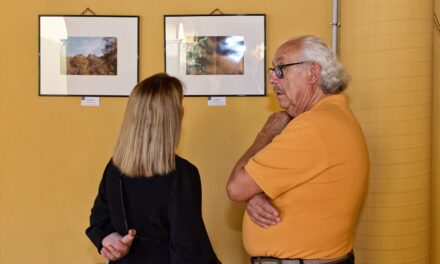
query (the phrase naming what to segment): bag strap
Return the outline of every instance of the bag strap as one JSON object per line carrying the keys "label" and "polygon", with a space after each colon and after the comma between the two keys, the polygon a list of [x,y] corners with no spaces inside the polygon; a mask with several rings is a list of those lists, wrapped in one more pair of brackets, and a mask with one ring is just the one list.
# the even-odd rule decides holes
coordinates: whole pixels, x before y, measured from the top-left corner
{"label": "bag strap", "polygon": [[[122,177],[122,174],[120,174],[119,181],[120,189],[120,193],[122,209],[124,222],[125,227],[127,234],[129,229],[128,225],[126,208],[125,204],[124,193],[124,189]],[[161,239],[153,238],[138,234],[136,234],[135,237],[140,239],[144,239],[157,242],[169,242],[169,240],[165,240]]]}

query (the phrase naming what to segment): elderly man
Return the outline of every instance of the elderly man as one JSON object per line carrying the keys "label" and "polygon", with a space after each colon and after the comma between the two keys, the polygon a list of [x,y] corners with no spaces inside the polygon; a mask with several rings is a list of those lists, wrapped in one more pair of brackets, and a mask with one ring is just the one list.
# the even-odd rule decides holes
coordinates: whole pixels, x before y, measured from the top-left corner
{"label": "elderly man", "polygon": [[288,41],[281,45],[276,52],[270,70],[269,82],[273,85],[276,96],[283,111],[272,114],[256,137],[255,141],[238,161],[231,174],[227,187],[228,197],[235,202],[248,202],[243,224],[243,242],[246,250],[252,257],[252,263],[320,264],[329,263],[355,263],[352,251],[353,235],[357,217],[366,189],[369,164],[368,153],[364,136],[358,123],[348,106],[346,98],[342,93],[348,81],[348,76],[334,54],[321,39],[313,36],[303,36]]}

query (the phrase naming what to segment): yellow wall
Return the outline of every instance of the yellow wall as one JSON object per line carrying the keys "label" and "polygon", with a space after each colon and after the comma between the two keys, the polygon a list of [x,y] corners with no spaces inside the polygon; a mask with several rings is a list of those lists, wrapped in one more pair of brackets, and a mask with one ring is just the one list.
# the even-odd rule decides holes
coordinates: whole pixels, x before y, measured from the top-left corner
{"label": "yellow wall", "polygon": [[[89,0],[0,0],[0,25],[2,40],[0,44],[0,115],[1,119],[0,144],[0,263],[103,263],[102,259],[84,234],[90,210],[104,166],[109,158],[125,107],[126,98],[101,98],[101,107],[81,107],[79,97],[38,97],[38,14],[79,14],[88,6],[99,15],[141,15],[141,49],[140,74],[141,78],[163,70],[163,14],[206,14],[219,7],[224,13],[267,13],[267,59],[271,60],[276,47],[284,40],[294,35],[305,34],[316,34],[330,42],[331,1],[267,0],[240,1],[234,0],[215,1],[211,0],[109,0],[105,1]],[[237,98],[227,98],[227,107],[207,107],[207,98],[184,98],[185,116],[179,153],[196,164],[201,171],[203,188],[203,212],[210,237],[219,256],[225,264],[248,263],[241,244],[241,221],[243,206],[229,202],[225,193],[225,185],[233,164],[248,146],[270,112],[277,109],[276,102],[269,96],[260,98],[243,97]]]}
{"label": "yellow wall", "polygon": [[[431,258],[432,263],[440,263],[440,210],[438,210],[440,203],[440,178],[439,180],[440,172],[440,99],[440,29],[434,28],[434,32],[433,36],[434,40],[434,50],[433,85],[433,115],[432,160],[432,204],[431,208],[432,216],[432,231],[431,235],[432,245],[431,249],[432,259]],[[440,0],[435,0],[434,3],[435,7],[434,10],[438,19],[440,19]]]}
{"label": "yellow wall", "polygon": [[[267,59],[269,63],[277,46],[292,35],[315,34],[330,42],[331,0],[272,0],[239,1],[235,0],[161,0],[88,1],[48,0],[1,0],[0,5],[0,27],[2,39],[0,43],[0,197],[0,263],[104,263],[84,234],[90,210],[104,166],[110,156],[127,98],[101,98],[101,107],[81,107],[79,97],[38,97],[38,14],[79,14],[88,6],[99,15],[141,15],[141,78],[163,70],[163,14],[206,14],[219,7],[224,13],[267,13]],[[440,233],[438,229],[440,197],[437,193],[440,183],[436,176],[440,173],[439,147],[439,82],[436,75],[432,86],[432,18],[433,0],[342,0],[341,58],[354,78],[347,92],[352,106],[366,133],[372,164],[369,191],[356,233],[357,263],[440,263]],[[184,98],[185,113],[181,143],[178,152],[198,166],[201,172],[203,188],[203,211],[206,225],[216,251],[225,264],[248,263],[241,244],[241,221],[244,205],[230,203],[226,197],[224,187],[233,164],[249,145],[269,114],[278,108],[268,85],[269,97],[241,97],[227,98],[227,107],[207,107],[207,98]],[[440,36],[434,31],[434,72],[438,72]],[[431,135],[432,139],[432,219],[430,223]],[[429,236],[430,224],[432,228],[432,260],[429,260]],[[440,0],[435,0],[437,14],[440,15]]]}
{"label": "yellow wall", "polygon": [[355,249],[359,263],[425,263],[439,263],[430,261],[431,150],[432,94],[432,19],[433,0],[342,0],[341,58],[354,79],[349,90],[351,105],[362,126],[367,138],[371,163],[369,189],[359,221],[356,234]]}

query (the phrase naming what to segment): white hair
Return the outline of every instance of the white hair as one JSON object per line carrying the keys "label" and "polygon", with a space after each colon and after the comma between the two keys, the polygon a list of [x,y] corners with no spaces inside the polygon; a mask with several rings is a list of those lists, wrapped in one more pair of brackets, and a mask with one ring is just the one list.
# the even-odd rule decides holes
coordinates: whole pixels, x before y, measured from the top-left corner
{"label": "white hair", "polygon": [[299,51],[303,61],[315,61],[321,66],[320,81],[321,89],[327,94],[337,94],[343,91],[346,87],[350,78],[349,74],[344,69],[343,65],[338,60],[335,54],[326,44],[323,40],[315,36],[301,36],[291,40],[299,43]]}

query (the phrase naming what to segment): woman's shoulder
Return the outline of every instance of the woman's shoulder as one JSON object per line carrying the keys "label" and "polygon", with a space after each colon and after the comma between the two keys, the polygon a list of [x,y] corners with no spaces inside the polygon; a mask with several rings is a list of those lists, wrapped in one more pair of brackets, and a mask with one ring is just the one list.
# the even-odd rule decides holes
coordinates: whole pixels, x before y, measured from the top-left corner
{"label": "woman's shoulder", "polygon": [[111,157],[107,164],[105,168],[105,172],[108,173],[115,174],[119,174],[120,172],[118,168],[116,166],[113,161],[113,157],[112,159]]}
{"label": "woman's shoulder", "polygon": [[177,155],[176,156],[176,176],[182,180],[185,181],[197,182],[200,181],[200,177],[198,169],[194,164],[187,160]]}
{"label": "woman's shoulder", "polygon": [[194,164],[182,157],[178,155],[176,155],[176,168],[179,169],[190,169],[197,170],[197,168]]}

